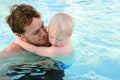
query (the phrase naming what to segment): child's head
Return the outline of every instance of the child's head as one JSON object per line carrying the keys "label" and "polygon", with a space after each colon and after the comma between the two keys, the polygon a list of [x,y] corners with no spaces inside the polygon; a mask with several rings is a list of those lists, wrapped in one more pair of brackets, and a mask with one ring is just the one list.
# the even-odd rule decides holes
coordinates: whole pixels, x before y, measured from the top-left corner
{"label": "child's head", "polygon": [[61,46],[65,44],[67,40],[71,37],[72,33],[73,33],[74,21],[73,17],[67,14],[63,13],[59,13],[54,16],[52,18],[50,22],[48,30],[49,34],[49,39],[52,45]]}

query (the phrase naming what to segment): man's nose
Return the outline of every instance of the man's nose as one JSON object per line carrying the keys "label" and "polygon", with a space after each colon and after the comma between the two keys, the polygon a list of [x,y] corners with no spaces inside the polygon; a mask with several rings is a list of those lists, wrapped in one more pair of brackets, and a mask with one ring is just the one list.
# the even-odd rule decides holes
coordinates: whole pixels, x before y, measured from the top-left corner
{"label": "man's nose", "polygon": [[42,37],[47,35],[47,32],[42,29],[39,33],[39,36]]}

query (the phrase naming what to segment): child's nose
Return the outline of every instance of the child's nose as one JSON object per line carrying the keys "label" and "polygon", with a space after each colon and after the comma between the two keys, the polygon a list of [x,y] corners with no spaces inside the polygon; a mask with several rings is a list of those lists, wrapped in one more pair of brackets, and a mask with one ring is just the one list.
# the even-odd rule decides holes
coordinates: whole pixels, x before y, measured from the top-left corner
{"label": "child's nose", "polygon": [[55,41],[57,40],[52,39],[54,40],[52,41],[55,46],[57,42]]}

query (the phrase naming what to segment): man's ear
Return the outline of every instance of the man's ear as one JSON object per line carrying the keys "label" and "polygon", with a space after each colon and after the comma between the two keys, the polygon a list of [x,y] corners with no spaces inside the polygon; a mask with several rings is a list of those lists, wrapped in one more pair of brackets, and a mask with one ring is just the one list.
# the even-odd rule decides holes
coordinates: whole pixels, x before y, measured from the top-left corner
{"label": "man's ear", "polygon": [[18,37],[23,38],[23,35],[18,33],[16,33],[14,34]]}
{"label": "man's ear", "polygon": [[15,35],[23,40],[27,41],[26,40],[24,36],[22,35],[24,34],[15,33]]}

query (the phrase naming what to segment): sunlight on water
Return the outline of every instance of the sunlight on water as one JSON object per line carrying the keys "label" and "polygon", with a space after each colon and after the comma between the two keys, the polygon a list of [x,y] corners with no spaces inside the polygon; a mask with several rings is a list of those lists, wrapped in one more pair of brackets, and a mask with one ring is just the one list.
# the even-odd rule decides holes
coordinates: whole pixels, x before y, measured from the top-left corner
{"label": "sunlight on water", "polygon": [[[76,58],[76,62],[67,70],[66,71],[66,75],[65,80],[118,80],[120,79],[119,74],[120,76],[120,26],[120,1],[118,0],[44,0],[46,1],[38,0],[34,0],[36,1],[30,0],[24,0],[20,1],[14,0],[9,0],[9,2],[6,0],[0,0],[0,24],[1,22],[0,31],[0,51],[1,51],[6,47],[15,39],[15,35],[12,33],[8,27],[7,23],[5,22],[5,18],[9,13],[9,7],[14,4],[19,4],[24,3],[29,4],[35,7],[42,15],[43,20],[44,20],[46,25],[48,25],[50,20],[53,15],[59,12],[64,12],[70,14],[74,17],[75,21],[75,28],[74,32],[72,36],[72,42],[75,48]],[[6,65],[5,62],[3,66]],[[0,63],[1,64],[3,64],[3,62]],[[17,60],[18,56],[16,59]]]}

